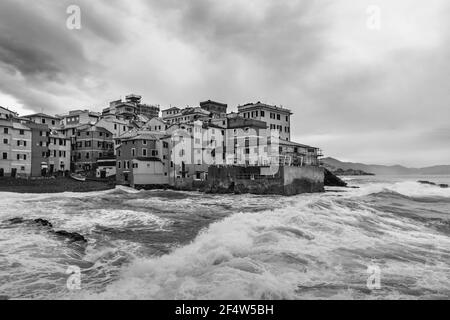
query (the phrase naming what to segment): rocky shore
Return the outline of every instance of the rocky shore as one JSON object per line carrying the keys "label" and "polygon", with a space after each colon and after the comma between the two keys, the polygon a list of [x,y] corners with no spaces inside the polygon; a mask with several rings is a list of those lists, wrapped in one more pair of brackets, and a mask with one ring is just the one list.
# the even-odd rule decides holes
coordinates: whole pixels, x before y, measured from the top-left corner
{"label": "rocky shore", "polygon": [[0,177],[0,192],[27,193],[51,193],[74,192],[87,192],[108,190],[115,188],[115,183],[112,181],[91,181],[89,180],[84,182],[75,180],[67,177],[50,178],[42,179],[18,179],[7,177]]}

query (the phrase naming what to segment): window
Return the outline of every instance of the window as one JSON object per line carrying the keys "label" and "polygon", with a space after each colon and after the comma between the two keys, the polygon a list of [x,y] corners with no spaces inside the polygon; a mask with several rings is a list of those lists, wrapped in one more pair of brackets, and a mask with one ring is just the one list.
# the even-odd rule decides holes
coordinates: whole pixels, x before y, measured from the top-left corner
{"label": "window", "polygon": [[143,140],[143,145],[147,145],[147,140]]}
{"label": "window", "polygon": [[40,136],[43,136],[43,132],[41,130],[40,132]]}
{"label": "window", "polygon": [[23,160],[27,160],[27,155],[23,155]]}
{"label": "window", "polygon": [[25,171],[25,167],[23,166],[21,166],[21,171]]}
{"label": "window", "polygon": [[88,151],[86,154],[86,159],[89,159],[90,158],[90,154]]}
{"label": "window", "polygon": [[146,157],[147,155],[147,149],[142,149],[142,156]]}
{"label": "window", "polygon": [[45,124],[46,123],[46,119],[44,118],[42,118],[42,124]]}
{"label": "window", "polygon": [[137,149],[133,148],[132,147],[131,152],[132,157],[135,157],[136,155],[136,150]]}
{"label": "window", "polygon": [[3,143],[6,144],[8,144],[8,139],[3,139]]}
{"label": "window", "polygon": [[23,141],[23,146],[27,147],[25,146],[27,146],[27,142],[25,141]]}
{"label": "window", "polygon": [[19,133],[20,135],[24,135],[24,130],[20,130]]}
{"label": "window", "polygon": [[114,124],[114,130],[117,130],[117,124]]}
{"label": "window", "polygon": [[289,122],[289,116],[286,116],[286,122]]}
{"label": "window", "polygon": [[52,120],[52,125],[55,125],[56,124],[55,121],[56,120]]}
{"label": "window", "polygon": [[102,137],[103,135],[102,131],[101,133],[100,131],[99,136]]}
{"label": "window", "polygon": [[7,153],[3,153],[2,157],[4,161],[5,160],[6,160],[8,156]]}
{"label": "window", "polygon": [[117,164],[118,168],[121,169],[121,161],[118,161]]}
{"label": "window", "polygon": [[121,150],[118,150],[118,157],[121,157]]}
{"label": "window", "polygon": [[17,160],[20,160],[20,156],[21,155],[17,154]]}
{"label": "window", "polygon": [[277,120],[281,120],[281,118],[280,114],[277,114]]}
{"label": "window", "polygon": [[[152,155],[153,157],[157,157],[159,153],[158,152],[157,150],[152,150]],[[184,156],[184,150],[182,150],[183,155],[181,156]]]}
{"label": "window", "polygon": [[4,128],[4,134],[8,134],[9,132],[8,128]]}

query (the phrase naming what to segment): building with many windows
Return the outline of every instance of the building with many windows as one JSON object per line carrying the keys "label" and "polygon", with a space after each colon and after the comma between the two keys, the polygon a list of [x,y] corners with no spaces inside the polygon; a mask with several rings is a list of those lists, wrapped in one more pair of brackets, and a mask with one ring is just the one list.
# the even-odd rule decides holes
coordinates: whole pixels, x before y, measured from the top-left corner
{"label": "building with many windows", "polygon": [[36,177],[46,175],[54,172],[50,172],[48,164],[49,152],[49,141],[50,129],[46,124],[36,123],[29,121],[24,123],[24,126],[28,127],[31,131],[32,135],[31,150],[32,150],[31,163],[32,161],[31,176]]}
{"label": "building with many windows", "polygon": [[65,136],[65,135],[58,131],[54,130],[50,132],[48,149],[49,149],[48,165],[48,169],[50,174],[58,172],[59,173],[63,173],[68,170],[70,170],[71,152],[71,139]]}
{"label": "building with many windows", "polygon": [[41,113],[36,113],[38,114],[34,114],[26,116],[21,117],[21,119],[24,119],[30,121],[34,123],[46,125],[51,129],[55,129],[60,127],[61,123],[61,119],[60,118],[45,114]]}
{"label": "building with many windows", "polygon": [[117,156],[116,173],[116,183],[123,185],[130,185],[134,186],[141,185],[155,185],[168,184],[168,165],[163,148],[169,148],[162,140],[163,134],[158,134],[147,131],[140,131],[138,132],[120,137],[117,141],[118,146],[116,152]]}
{"label": "building with many windows", "polygon": [[92,173],[94,176],[97,165],[97,160],[106,156],[110,156],[114,154],[114,147],[113,136],[111,132],[101,127],[94,125],[86,125],[77,128],[77,130],[71,157],[72,155],[73,171],[79,172],[82,171]]}
{"label": "building with many windows", "polygon": [[0,119],[0,176],[10,176],[17,177],[22,176],[26,177],[31,175],[31,155],[32,139],[31,130],[27,127],[18,122],[12,121],[12,119],[7,120],[5,119]]}
{"label": "building with many windows", "polygon": [[259,102],[255,103],[252,103],[241,106],[238,106],[238,114],[247,119],[252,119],[266,122],[268,129],[273,130],[277,130],[279,134],[281,140],[290,141],[291,139],[291,118],[290,120],[292,114],[291,110],[280,107],[270,105]]}

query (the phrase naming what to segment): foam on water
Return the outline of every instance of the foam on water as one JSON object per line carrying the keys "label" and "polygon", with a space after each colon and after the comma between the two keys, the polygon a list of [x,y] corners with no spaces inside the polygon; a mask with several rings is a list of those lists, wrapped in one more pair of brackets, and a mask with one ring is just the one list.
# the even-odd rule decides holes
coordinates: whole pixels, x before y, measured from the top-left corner
{"label": "foam on water", "polygon": [[[151,191],[137,191],[125,188],[96,193],[90,197],[84,194],[34,195],[9,195],[0,200],[0,294],[15,298],[186,299],[242,299],[431,298],[450,298],[450,239],[446,229],[435,228],[435,221],[444,219],[449,207],[449,190],[411,182],[361,184],[361,189],[339,189],[339,193],[304,195],[286,198],[243,195],[204,195],[199,193]],[[27,219],[44,218],[53,223],[56,228],[84,234],[88,239],[87,247],[81,248],[55,238],[39,227],[27,225],[9,225],[3,221],[15,217],[23,217]],[[83,269],[82,292],[69,292],[65,287],[66,267],[75,264]],[[417,211],[420,205],[429,206],[432,197],[439,203],[439,217],[415,219],[414,215],[398,214],[395,209]],[[367,287],[367,267],[374,264],[381,268],[381,290],[371,292]],[[401,203],[394,195],[405,196]]]}
{"label": "foam on water", "polygon": [[[424,296],[433,297],[450,297],[450,285],[448,260],[450,256],[450,241],[447,235],[437,233],[416,221],[390,215],[358,202],[358,197],[376,192],[389,190],[411,196],[424,195],[424,190],[433,191],[427,195],[446,194],[421,186],[416,186],[409,183],[400,183],[392,186],[380,185],[352,191],[344,198],[337,196],[297,196],[295,205],[275,210],[255,213],[239,213],[213,224],[190,244],[161,257],[137,260],[124,271],[120,280],[112,284],[100,295],[85,294],[84,298],[145,299],[286,299],[309,298],[371,298],[376,297],[407,298]],[[368,266],[375,263],[382,268],[383,288],[374,294],[366,288]]]}

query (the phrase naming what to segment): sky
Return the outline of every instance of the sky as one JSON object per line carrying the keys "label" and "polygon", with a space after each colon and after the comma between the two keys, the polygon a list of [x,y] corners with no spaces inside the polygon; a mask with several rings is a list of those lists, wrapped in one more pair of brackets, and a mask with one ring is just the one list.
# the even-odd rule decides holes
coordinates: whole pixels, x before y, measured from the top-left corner
{"label": "sky", "polygon": [[[75,109],[103,110],[112,101],[133,93],[142,95],[145,103],[161,105],[162,109],[172,106],[194,106],[207,99],[228,103],[230,111],[235,111],[238,105],[258,101],[290,108],[294,114],[292,120],[292,140],[322,148],[325,155],[348,161],[376,164],[399,164],[416,167],[450,163],[450,3],[446,0],[358,0],[245,0],[210,1],[206,0],[82,0],[0,0],[0,105],[17,111],[22,115],[37,112],[60,114]],[[77,4],[81,10],[81,29],[67,29],[67,7]]]}

